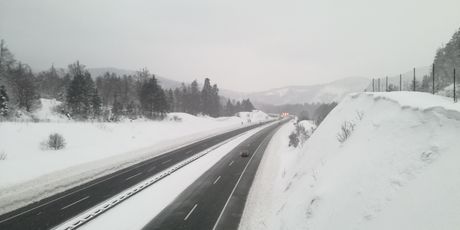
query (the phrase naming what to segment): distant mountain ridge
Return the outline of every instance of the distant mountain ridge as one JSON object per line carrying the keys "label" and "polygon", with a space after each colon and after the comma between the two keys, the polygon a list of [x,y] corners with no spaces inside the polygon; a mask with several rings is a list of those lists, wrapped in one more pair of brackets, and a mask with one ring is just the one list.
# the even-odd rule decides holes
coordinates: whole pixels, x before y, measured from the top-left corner
{"label": "distant mountain ridge", "polygon": [[267,104],[278,105],[287,104],[320,103],[325,103],[338,102],[347,94],[354,92],[362,92],[370,84],[371,80],[363,77],[348,77],[350,78],[345,78],[328,83],[323,84],[300,86],[289,86],[248,94],[248,96],[255,104]]}
{"label": "distant mountain ridge", "polygon": [[[289,86],[258,92],[246,93],[225,89],[220,89],[220,95],[226,98],[238,100],[249,98],[254,104],[269,104],[273,105],[305,103],[328,103],[338,101],[345,95],[352,92],[357,92],[364,91],[371,83],[370,79],[362,77],[350,77],[323,84],[300,86]],[[89,68],[88,70],[93,77],[100,76],[107,72],[114,73],[121,76],[124,75],[131,75],[137,72],[133,70],[128,70],[109,67],[110,68]],[[181,82],[156,75],[157,78],[161,86],[166,89],[173,89],[181,86]]]}
{"label": "distant mountain ridge", "polygon": [[[132,75],[136,73],[138,71],[122,69],[110,67],[106,67],[108,68],[89,68],[87,69],[90,73],[92,77],[97,78],[95,77],[101,76],[107,72],[114,73],[120,76],[127,75]],[[162,77],[155,74],[155,76],[162,87],[166,89],[173,89],[181,86],[181,82]]]}

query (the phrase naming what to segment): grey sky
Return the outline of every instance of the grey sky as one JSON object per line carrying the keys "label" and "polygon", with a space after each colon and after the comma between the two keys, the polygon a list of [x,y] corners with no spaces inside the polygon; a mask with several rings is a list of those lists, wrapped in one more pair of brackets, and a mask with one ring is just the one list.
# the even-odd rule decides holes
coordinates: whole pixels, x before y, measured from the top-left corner
{"label": "grey sky", "polygon": [[36,70],[47,69],[52,63],[63,68],[77,59],[89,67],[114,67],[128,69],[138,69],[145,67],[162,76],[181,81],[188,81],[206,76],[223,88],[245,91],[253,91],[289,85],[322,83],[349,76],[382,76],[404,72],[415,66],[430,65],[437,48],[448,41],[453,33],[460,27],[460,0],[385,0],[375,1],[365,0],[305,1],[231,0],[134,0],[118,1],[74,0],[70,1],[56,0],[0,0],[0,38],[5,39],[9,47],[18,59],[29,64]]}

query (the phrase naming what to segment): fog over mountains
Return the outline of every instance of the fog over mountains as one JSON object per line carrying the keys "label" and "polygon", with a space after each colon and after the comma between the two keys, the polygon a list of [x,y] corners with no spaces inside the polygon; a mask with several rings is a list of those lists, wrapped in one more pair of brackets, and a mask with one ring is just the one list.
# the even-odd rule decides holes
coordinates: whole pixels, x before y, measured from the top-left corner
{"label": "fog over mountains", "polygon": [[[335,101],[340,101],[341,98],[347,94],[353,92],[360,92],[370,85],[371,80],[363,77],[350,77],[323,84],[299,86],[289,86],[267,90],[266,91],[246,93],[220,88],[220,95],[227,98],[239,100],[244,98],[248,98],[256,104],[269,104],[273,105],[305,103],[329,103]],[[126,75],[133,74],[137,71],[114,68],[89,68],[88,70],[94,78],[95,77],[102,75],[106,72],[112,72],[121,76]],[[161,86],[166,89],[179,87],[181,86],[181,82],[157,75],[156,76]],[[197,79],[200,83],[202,79]]]}

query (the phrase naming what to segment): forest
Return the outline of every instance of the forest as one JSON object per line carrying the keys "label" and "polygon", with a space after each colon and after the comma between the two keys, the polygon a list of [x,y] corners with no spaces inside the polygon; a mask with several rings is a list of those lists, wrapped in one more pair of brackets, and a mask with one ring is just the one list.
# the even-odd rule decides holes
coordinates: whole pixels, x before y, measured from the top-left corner
{"label": "forest", "polygon": [[0,119],[9,119],[20,116],[21,112],[32,112],[40,107],[40,98],[54,99],[63,102],[56,110],[71,119],[80,120],[92,120],[117,121],[123,118],[135,119],[141,117],[152,119],[163,119],[168,112],[182,112],[196,115],[200,114],[213,117],[224,116],[231,116],[238,112],[251,111],[255,108],[249,99],[238,101],[227,99],[219,95],[219,89],[217,84],[212,84],[210,78],[205,78],[201,87],[196,79],[188,84],[182,83],[180,87],[167,89],[162,88],[154,74],[150,73],[148,69],[144,68],[131,75],[120,76],[114,73],[107,72],[100,76],[92,76],[83,64],[78,61],[68,65],[67,69],[57,68],[52,65],[49,69],[35,74],[29,66],[15,59],[14,55],[8,48],[2,39],[0,46]]}

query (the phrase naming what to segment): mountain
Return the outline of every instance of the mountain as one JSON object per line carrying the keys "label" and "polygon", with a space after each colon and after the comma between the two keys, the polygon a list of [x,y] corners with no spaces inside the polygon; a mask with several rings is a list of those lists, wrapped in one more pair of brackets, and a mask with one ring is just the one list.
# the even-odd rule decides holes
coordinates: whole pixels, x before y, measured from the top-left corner
{"label": "mountain", "polygon": [[303,86],[290,86],[268,90],[263,92],[251,93],[247,95],[255,104],[270,104],[275,105],[305,103],[329,103],[334,101],[338,102],[348,93],[365,91],[364,90],[370,83],[371,79],[360,77],[350,77],[328,83],[315,85]]}
{"label": "mountain", "polygon": [[[362,91],[371,84],[370,79],[359,77],[351,77],[335,81],[330,83],[324,84],[305,86],[289,86],[260,92],[250,93],[246,93],[225,89],[220,89],[220,95],[226,98],[238,100],[249,98],[254,104],[269,104],[274,105],[304,103],[315,103],[313,102],[329,103],[335,101],[340,101],[341,98],[348,93]],[[100,76],[107,72],[115,73],[120,76],[125,75],[132,75],[136,73],[136,71],[109,67],[110,68],[89,68],[88,70],[93,77]],[[181,87],[181,82],[156,75],[157,78],[161,86],[166,89]]]}
{"label": "mountain", "polygon": [[[132,70],[121,69],[110,67],[106,68],[87,68],[93,78],[100,76],[107,72],[114,73],[120,76],[127,75],[132,75],[136,73],[136,71]],[[173,89],[181,86],[181,82],[173,80],[163,77],[156,75],[155,75],[160,85],[165,89]]]}

